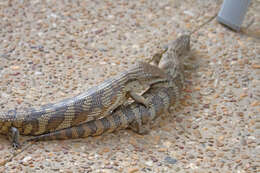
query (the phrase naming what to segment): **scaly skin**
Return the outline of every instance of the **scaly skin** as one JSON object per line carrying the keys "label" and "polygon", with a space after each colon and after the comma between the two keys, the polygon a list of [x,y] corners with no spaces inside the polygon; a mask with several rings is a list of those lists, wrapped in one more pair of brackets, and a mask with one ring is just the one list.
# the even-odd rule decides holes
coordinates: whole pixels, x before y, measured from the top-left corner
{"label": "scaly skin", "polygon": [[168,74],[168,78],[167,82],[155,84],[142,96],[150,103],[150,107],[146,107],[139,103],[135,102],[125,107],[120,107],[113,112],[112,114],[97,120],[90,121],[73,127],[34,137],[29,141],[55,140],[59,139],[63,139],[84,138],[84,137],[100,135],[106,132],[111,132],[119,129],[123,129],[128,127],[132,128],[135,132],[142,133],[147,132],[149,124],[151,121],[160,115],[168,111],[169,107],[174,104],[177,100],[181,92],[183,84],[183,64],[182,60],[184,55],[189,52],[190,46],[190,35],[182,35],[169,45],[167,51],[163,55],[159,57],[160,60],[155,62],[159,63],[158,66],[162,69]]}
{"label": "scaly skin", "polygon": [[167,79],[167,75],[157,67],[144,62],[139,62],[135,66],[113,78],[107,80],[97,86],[90,89],[86,92],[72,98],[64,100],[55,104],[44,106],[37,110],[33,109],[22,112],[16,112],[16,110],[12,110],[5,114],[0,115],[0,133],[5,134],[10,134],[14,146],[19,148],[19,140],[18,142],[19,133],[25,135],[38,135],[48,133],[80,124],[89,121],[89,118],[96,119],[108,115],[125,102],[130,97],[149,108],[150,104],[142,96],[137,94],[145,87],[149,87],[154,84],[166,81]]}
{"label": "scaly skin", "polygon": [[126,128],[132,126],[133,130],[139,133],[142,133],[141,128],[144,128],[141,126],[136,126],[138,123],[143,125],[142,122],[145,122],[156,114],[157,115],[164,113],[168,108],[173,101],[175,96],[171,89],[162,87],[158,88],[152,89],[143,95],[149,102],[153,102],[149,110],[141,104],[136,103],[136,102],[125,107],[121,107],[112,114],[97,120],[93,120],[76,126],[49,133],[34,137],[31,139],[32,141],[55,140],[81,138],[100,135],[106,132],[111,132],[117,130]]}

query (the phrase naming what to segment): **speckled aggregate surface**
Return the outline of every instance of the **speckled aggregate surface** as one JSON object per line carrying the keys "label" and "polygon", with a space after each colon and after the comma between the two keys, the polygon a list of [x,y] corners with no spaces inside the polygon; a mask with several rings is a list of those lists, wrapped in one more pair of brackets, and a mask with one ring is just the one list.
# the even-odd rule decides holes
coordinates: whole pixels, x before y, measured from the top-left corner
{"label": "speckled aggregate surface", "polygon": [[[192,51],[186,72],[186,79],[182,102],[168,117],[162,120],[158,120],[148,135],[141,136],[126,130],[91,138],[62,141],[50,141],[31,144],[22,151],[14,152],[5,136],[0,136],[0,172],[125,172],[129,173],[140,172],[259,172],[260,130],[259,118],[260,102],[260,0],[253,0],[249,8],[243,26],[251,25],[240,33],[233,32],[219,24],[215,19],[192,35]],[[89,0],[79,1],[36,1],[19,0],[18,1],[0,1],[0,110],[4,112],[10,109],[37,106],[71,97],[80,93],[127,68],[131,64],[138,60],[146,61],[164,45],[183,31],[195,29],[209,18],[218,12],[222,1],[139,0],[125,1],[93,1]]]}

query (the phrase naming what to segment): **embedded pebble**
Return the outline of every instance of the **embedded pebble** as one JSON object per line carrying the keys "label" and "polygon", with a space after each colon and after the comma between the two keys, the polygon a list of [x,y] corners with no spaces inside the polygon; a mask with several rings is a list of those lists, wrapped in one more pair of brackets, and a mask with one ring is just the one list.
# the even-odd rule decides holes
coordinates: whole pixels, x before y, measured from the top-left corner
{"label": "embedded pebble", "polygon": [[164,161],[170,164],[176,164],[177,162],[177,160],[171,157],[167,156],[164,160],[166,160]]}
{"label": "embedded pebble", "polygon": [[137,168],[128,168],[128,172],[127,170],[128,173],[133,173],[138,172],[139,169]]}
{"label": "embedded pebble", "polygon": [[23,163],[27,163],[28,161],[32,160],[32,157],[30,156],[25,157],[22,161]]}
{"label": "embedded pebble", "polygon": [[146,165],[151,167],[152,165],[153,167],[153,161],[151,159],[150,161],[146,161],[145,163]]}

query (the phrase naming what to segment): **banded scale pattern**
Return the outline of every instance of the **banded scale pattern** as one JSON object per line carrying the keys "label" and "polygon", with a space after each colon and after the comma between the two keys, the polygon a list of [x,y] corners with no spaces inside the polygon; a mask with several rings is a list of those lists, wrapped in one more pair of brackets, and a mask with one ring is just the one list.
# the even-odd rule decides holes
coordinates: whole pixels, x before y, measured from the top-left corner
{"label": "banded scale pattern", "polygon": [[148,99],[152,106],[149,108],[135,102],[125,107],[121,107],[112,114],[97,120],[93,120],[73,127],[37,136],[31,139],[31,141],[57,140],[71,139],[76,138],[82,138],[90,136],[95,136],[121,129],[124,129],[131,126],[131,124],[139,119],[143,125],[147,123],[152,119],[156,116],[160,115],[167,111],[171,104],[175,102],[176,95],[175,93],[176,89],[172,88],[163,88],[155,88],[150,90],[144,94],[144,97]]}
{"label": "banded scale pattern", "polygon": [[86,92],[72,98],[66,99],[55,104],[42,106],[39,110],[31,109],[21,112],[15,110],[11,110],[6,113],[0,114],[0,133],[7,134],[10,128],[13,127],[17,128],[20,134],[27,135],[38,135],[58,130],[77,125],[92,119],[96,119],[108,115],[115,109],[126,101],[129,97],[128,92],[140,92],[143,88],[166,79],[166,75],[163,71],[156,67],[144,62],[138,62],[135,66],[113,78],[108,79],[99,85],[90,89]]}
{"label": "banded scale pattern", "polygon": [[81,124],[80,125],[65,129],[46,134],[40,135],[29,140],[32,141],[57,140],[67,139],[80,138],[91,136],[95,136],[100,135],[104,133],[126,128],[129,127],[138,132],[144,127],[148,124],[154,119],[164,113],[168,113],[169,107],[177,102],[180,96],[182,90],[184,77],[183,70],[183,57],[189,52],[190,48],[190,35],[182,35],[169,45],[169,46],[166,52],[160,57],[160,61],[158,61],[158,65],[168,74],[168,78],[167,82],[162,83],[158,83],[154,85],[143,95],[150,104],[151,106],[148,108],[140,104],[135,102],[125,107],[120,107],[113,112],[112,114],[106,117]]}

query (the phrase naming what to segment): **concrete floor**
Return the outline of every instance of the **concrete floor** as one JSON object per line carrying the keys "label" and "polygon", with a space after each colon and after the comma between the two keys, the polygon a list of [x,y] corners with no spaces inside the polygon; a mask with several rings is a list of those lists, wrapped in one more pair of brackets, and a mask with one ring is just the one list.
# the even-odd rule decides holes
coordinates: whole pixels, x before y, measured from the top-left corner
{"label": "concrete floor", "polygon": [[[186,70],[186,78],[182,101],[171,115],[162,120],[158,120],[148,135],[140,136],[129,130],[124,130],[100,136],[73,140],[40,142],[33,144],[24,144],[23,150],[14,151],[4,135],[0,136],[0,172],[126,172],[130,173],[139,172],[233,172],[237,173],[260,172],[259,161],[259,146],[260,79],[260,0],[254,0],[251,4],[243,24],[242,32],[236,33],[220,25],[215,19],[200,29],[192,35],[192,51],[189,62],[193,66]],[[180,32],[193,30],[219,11],[222,1],[169,0],[95,1],[88,0],[82,1],[0,1],[0,103],[1,111],[17,108],[34,107],[72,97],[80,93],[125,69],[137,60],[146,61],[164,45],[168,42],[176,38]]]}

